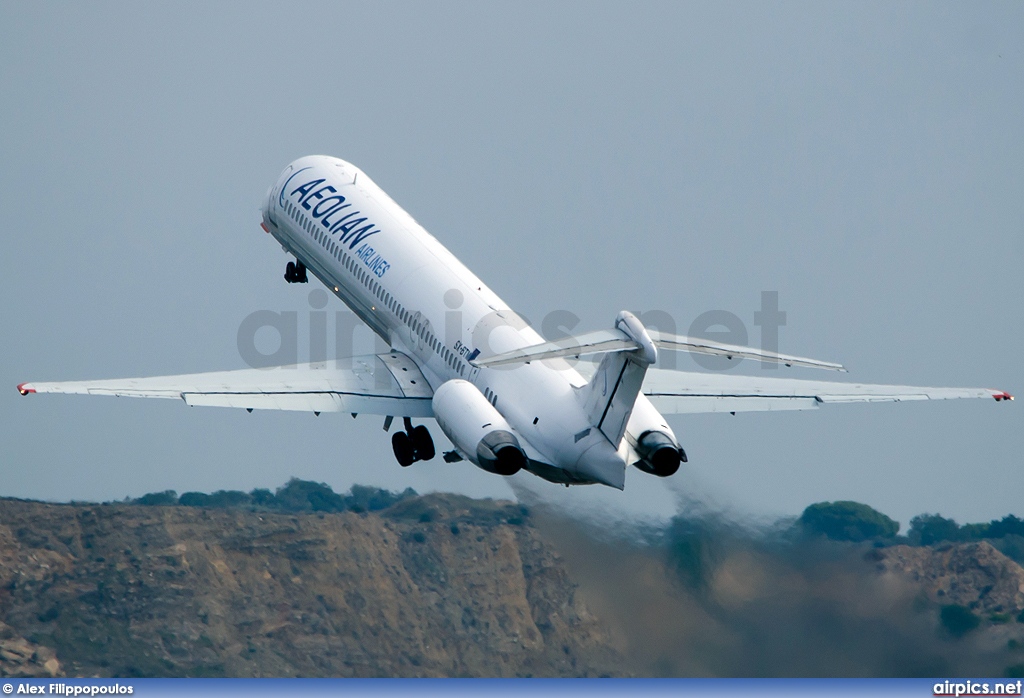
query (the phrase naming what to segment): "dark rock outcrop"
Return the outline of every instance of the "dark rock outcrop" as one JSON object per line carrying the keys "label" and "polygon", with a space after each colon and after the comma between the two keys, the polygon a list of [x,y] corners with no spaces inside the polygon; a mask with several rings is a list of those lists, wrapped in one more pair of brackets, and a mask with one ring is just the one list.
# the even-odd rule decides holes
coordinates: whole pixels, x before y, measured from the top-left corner
{"label": "dark rock outcrop", "polygon": [[904,576],[920,588],[935,603],[961,605],[984,614],[1007,614],[1015,616],[1024,610],[1024,568],[986,542],[947,544],[929,547],[894,546],[882,550],[877,554],[881,570]]}

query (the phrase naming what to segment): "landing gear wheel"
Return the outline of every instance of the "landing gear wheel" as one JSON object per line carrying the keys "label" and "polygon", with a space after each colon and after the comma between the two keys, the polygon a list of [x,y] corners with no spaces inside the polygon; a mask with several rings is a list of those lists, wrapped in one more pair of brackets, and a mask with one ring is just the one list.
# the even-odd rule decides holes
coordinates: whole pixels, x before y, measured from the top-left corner
{"label": "landing gear wheel", "polygon": [[289,261],[286,266],[286,270],[284,276],[285,280],[289,283],[307,283],[308,279],[305,266],[302,262],[298,261],[293,262]]}
{"label": "landing gear wheel", "polygon": [[413,428],[410,435],[418,459],[426,461],[431,460],[435,455],[435,448],[429,431],[425,425],[420,425]]}
{"label": "landing gear wheel", "polygon": [[408,434],[402,431],[398,431],[392,437],[392,444],[395,457],[399,464],[403,467],[407,467],[413,464],[416,459],[415,451],[413,443]]}

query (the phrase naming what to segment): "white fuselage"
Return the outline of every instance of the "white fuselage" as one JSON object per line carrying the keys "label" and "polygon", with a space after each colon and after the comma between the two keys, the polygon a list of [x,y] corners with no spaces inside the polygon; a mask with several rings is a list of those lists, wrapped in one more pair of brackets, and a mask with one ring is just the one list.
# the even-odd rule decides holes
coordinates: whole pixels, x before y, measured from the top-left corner
{"label": "white fuselage", "polygon": [[[391,347],[412,357],[434,390],[450,379],[471,381],[507,421],[521,441],[531,462],[527,469],[550,480],[571,483],[597,482],[622,488],[627,461],[634,457],[627,437],[618,450],[591,425],[575,391],[587,381],[564,361],[535,362],[514,367],[477,368],[469,362],[478,355],[486,356],[540,343],[543,339],[520,319],[497,295],[355,166],[333,157],[310,156],[292,162],[269,193],[263,210],[264,224],[287,251],[295,256]],[[654,422],[667,431],[665,420],[641,394],[629,426],[638,420]]]}

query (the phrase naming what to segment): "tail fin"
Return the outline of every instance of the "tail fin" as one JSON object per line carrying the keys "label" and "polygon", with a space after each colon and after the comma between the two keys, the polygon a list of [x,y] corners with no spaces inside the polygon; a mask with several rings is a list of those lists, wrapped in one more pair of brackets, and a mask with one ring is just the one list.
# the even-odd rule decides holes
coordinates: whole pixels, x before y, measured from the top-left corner
{"label": "tail fin", "polygon": [[645,328],[634,315],[623,310],[616,319],[615,328],[628,336],[638,346],[632,351],[612,351],[604,355],[597,371],[588,384],[580,388],[578,395],[586,410],[592,426],[601,431],[616,448],[620,445],[626,426],[643,383],[647,369],[657,358],[657,350]]}

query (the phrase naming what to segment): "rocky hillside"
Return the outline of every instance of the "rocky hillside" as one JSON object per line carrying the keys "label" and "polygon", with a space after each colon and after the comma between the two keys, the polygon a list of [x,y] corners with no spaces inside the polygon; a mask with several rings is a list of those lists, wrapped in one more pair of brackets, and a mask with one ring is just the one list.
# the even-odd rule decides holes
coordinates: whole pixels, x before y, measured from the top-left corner
{"label": "rocky hillside", "polygon": [[[836,540],[782,528],[754,531],[711,516],[675,519],[662,531],[588,524],[551,509],[447,495],[392,494],[362,487],[340,496],[322,484],[293,480],[276,492],[154,493],[132,503],[54,504],[0,499],[0,676],[910,676],[1019,675],[1024,673],[1024,568],[985,541],[910,546],[890,539]],[[844,531],[851,530],[844,505],[826,510]]]}
{"label": "rocky hillside", "polygon": [[523,519],[524,512],[514,504],[471,500],[451,494],[409,498],[378,513],[272,513],[243,509],[216,509],[179,506],[63,505],[0,499],[0,675],[147,676],[593,676],[624,673],[620,657],[607,643],[601,624],[586,610],[557,555]]}
{"label": "rocky hillside", "polygon": [[1024,568],[984,541],[975,543],[947,544],[930,547],[893,546],[876,552],[873,557],[878,560],[880,570],[900,576],[914,583],[935,603],[960,605],[988,617],[1015,617],[1024,611]]}

